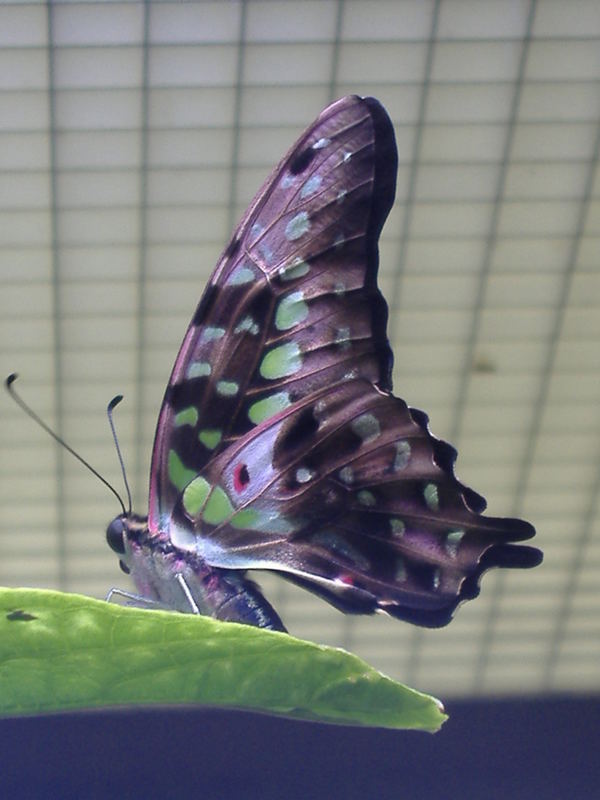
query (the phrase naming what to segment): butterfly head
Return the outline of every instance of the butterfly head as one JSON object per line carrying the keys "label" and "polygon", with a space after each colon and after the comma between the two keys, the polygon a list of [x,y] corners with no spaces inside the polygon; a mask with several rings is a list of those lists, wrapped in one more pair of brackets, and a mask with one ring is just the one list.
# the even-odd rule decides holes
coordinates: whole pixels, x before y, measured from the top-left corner
{"label": "butterfly head", "polygon": [[128,512],[119,515],[112,520],[108,526],[106,532],[106,536],[107,542],[111,549],[120,556],[119,564],[123,572],[127,574],[131,573],[132,547],[132,542],[137,540],[148,531],[147,518]]}

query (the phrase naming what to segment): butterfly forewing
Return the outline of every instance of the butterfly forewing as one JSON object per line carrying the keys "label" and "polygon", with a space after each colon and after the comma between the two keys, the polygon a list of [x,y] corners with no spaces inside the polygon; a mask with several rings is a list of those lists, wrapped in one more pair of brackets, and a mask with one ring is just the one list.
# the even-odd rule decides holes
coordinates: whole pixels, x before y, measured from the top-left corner
{"label": "butterfly forewing", "polygon": [[446,625],[459,601],[477,595],[480,574],[491,565],[532,566],[541,559],[537,550],[512,544],[533,537],[533,527],[520,520],[484,517],[485,500],[458,482],[454,474],[455,450],[429,433],[427,417],[391,394],[391,353],[386,334],[387,306],[377,287],[378,237],[394,198],[397,157],[392,124],[378,101],[349,96],[327,108],[284,157],[255,198],[218,263],[181,346],[161,408],[153,453],[147,547],[157,541],[176,561],[182,552],[212,572],[265,568],[278,571],[347,612],[368,613],[378,610],[423,625]]}
{"label": "butterfly forewing", "polygon": [[150,498],[150,526],[163,530],[182,488],[217,455],[258,424],[318,389],[352,375],[365,377],[373,383],[390,389],[391,354],[385,332],[387,306],[376,285],[378,236],[394,197],[397,159],[393,129],[387,114],[377,102],[350,96],[327,108],[283,159],[257,195],[218,264],[193,319],[177,357],[159,417],[153,456]]}

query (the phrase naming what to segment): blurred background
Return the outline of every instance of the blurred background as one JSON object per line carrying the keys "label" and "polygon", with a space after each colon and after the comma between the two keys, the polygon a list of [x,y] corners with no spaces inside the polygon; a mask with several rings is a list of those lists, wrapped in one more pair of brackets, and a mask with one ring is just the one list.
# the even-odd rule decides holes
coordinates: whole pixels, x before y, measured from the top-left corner
{"label": "blurred background", "polygon": [[[485,575],[480,598],[463,606],[448,629],[427,632],[386,618],[349,618],[273,575],[256,576],[293,634],[351,649],[394,678],[447,698],[599,692],[600,686],[600,169],[600,7],[596,0],[382,1],[305,0],[301,2],[3,2],[0,6],[0,353],[3,376],[17,370],[19,391],[45,420],[120,490],[122,484],[104,410],[114,394],[125,394],[116,420],[137,511],[146,512],[149,462],[156,419],[173,360],[209,274],[237,219],[272,167],[324,106],[347,93],[376,96],[395,123],[400,161],[396,202],[381,237],[380,284],[390,306],[389,334],[395,354],[394,392],[430,415],[432,432],[459,447],[458,477],[488,498],[490,514],[525,517],[536,526],[546,561],[532,572]],[[0,400],[0,584],[63,589],[103,597],[111,586],[129,587],[104,539],[105,527],[119,509],[111,494],[36,426],[4,395]]]}

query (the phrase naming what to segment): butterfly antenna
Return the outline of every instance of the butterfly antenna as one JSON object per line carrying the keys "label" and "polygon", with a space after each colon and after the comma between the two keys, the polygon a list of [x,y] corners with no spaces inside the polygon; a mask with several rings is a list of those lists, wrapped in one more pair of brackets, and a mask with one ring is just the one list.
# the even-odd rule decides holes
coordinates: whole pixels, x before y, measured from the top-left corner
{"label": "butterfly antenna", "polygon": [[132,505],[132,501],[130,489],[126,473],[125,466],[117,436],[113,418],[113,412],[116,406],[122,401],[123,397],[122,395],[117,395],[109,402],[107,409],[107,414],[118,458],[120,465],[128,500],[129,513],[131,513]]}
{"label": "butterfly antenna", "polygon": [[[6,377],[5,384],[6,388],[11,397],[24,412],[45,431],[59,444],[70,453],[94,475],[114,494],[122,508],[124,514],[128,513],[120,496],[113,486],[63,439],[57,434],[35,413],[21,397],[15,389],[14,384],[18,376],[15,372]],[[130,499],[129,490],[127,486],[129,501]]]}

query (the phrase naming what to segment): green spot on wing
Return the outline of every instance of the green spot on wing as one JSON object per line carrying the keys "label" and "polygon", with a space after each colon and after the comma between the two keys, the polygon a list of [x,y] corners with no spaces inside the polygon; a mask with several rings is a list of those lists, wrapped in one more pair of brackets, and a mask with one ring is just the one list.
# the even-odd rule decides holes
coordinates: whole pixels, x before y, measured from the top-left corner
{"label": "green spot on wing", "polygon": [[189,366],[186,373],[188,378],[191,379],[209,376],[211,373],[211,365],[207,362],[192,362]]}
{"label": "green spot on wing", "polygon": [[437,486],[433,483],[428,483],[424,488],[423,492],[425,501],[428,507],[432,511],[439,511],[439,497],[438,490]]}
{"label": "green spot on wing", "polygon": [[199,432],[198,437],[199,441],[211,450],[215,449],[220,442],[222,437],[222,431],[219,429],[204,429]]}
{"label": "green spot on wing", "polygon": [[177,413],[174,418],[174,423],[176,427],[187,425],[195,426],[198,420],[198,410],[193,406],[191,406]]}
{"label": "green spot on wing", "polygon": [[397,471],[403,470],[407,465],[411,456],[411,447],[408,441],[403,440],[396,443],[396,455],[394,461],[394,470]]}
{"label": "green spot on wing", "polygon": [[287,224],[284,231],[286,238],[290,241],[294,241],[300,238],[310,230],[310,221],[308,213],[305,211],[301,211],[292,218]]}
{"label": "green spot on wing", "polygon": [[346,484],[351,484],[354,479],[354,473],[352,468],[348,466],[342,468],[339,472],[339,476],[342,481]]}
{"label": "green spot on wing", "polygon": [[227,285],[239,286],[253,281],[255,278],[254,272],[246,266],[242,266],[237,268],[236,268],[227,281]]}
{"label": "green spot on wing", "polygon": [[261,516],[254,508],[245,508],[236,513],[230,520],[230,524],[234,527],[240,529],[246,529],[255,530]]}
{"label": "green spot on wing", "polygon": [[314,193],[319,189],[322,183],[322,177],[318,174],[314,174],[309,178],[303,186],[301,192],[301,197],[305,198]]}
{"label": "green spot on wing", "polygon": [[365,413],[352,420],[351,425],[352,430],[362,439],[365,444],[371,442],[380,436],[381,430],[378,419],[371,413]]}
{"label": "green spot on wing", "polygon": [[268,396],[252,404],[249,408],[248,413],[248,417],[252,423],[257,424],[273,416],[291,405],[291,401],[288,392],[280,392]]}
{"label": "green spot on wing", "polygon": [[287,517],[283,514],[273,510],[259,509],[248,507],[239,511],[231,518],[230,523],[233,527],[259,531],[266,533],[288,535],[302,527],[302,520]]}
{"label": "green spot on wing", "polygon": [[203,506],[210,491],[210,485],[203,477],[198,476],[185,488],[182,499],[185,510],[192,517],[197,516]]}
{"label": "green spot on wing", "polygon": [[266,353],[260,365],[260,374],[266,379],[272,380],[294,374],[301,368],[302,360],[299,346],[295,343],[291,342],[274,348]]}
{"label": "green spot on wing", "polygon": [[306,483],[313,479],[315,473],[307,467],[300,467],[296,472],[296,480],[300,483]]}
{"label": "green spot on wing", "polygon": [[234,334],[245,333],[249,333],[252,335],[257,335],[259,331],[259,327],[252,317],[250,315],[246,315],[238,324],[234,329]]}
{"label": "green spot on wing", "polygon": [[203,330],[201,336],[202,340],[206,342],[211,341],[215,341],[220,339],[224,337],[226,332],[224,328],[220,327],[210,326],[206,326]]}
{"label": "green spot on wing", "polygon": [[303,300],[304,294],[300,291],[290,293],[290,294],[282,298],[276,310],[275,325],[278,330],[288,330],[305,320],[309,313],[308,304]]}
{"label": "green spot on wing", "polygon": [[173,486],[182,491],[197,474],[194,470],[186,468],[177,454],[174,450],[170,450],[168,456],[168,464],[167,466],[169,479]]}
{"label": "green spot on wing", "polygon": [[291,281],[304,276],[308,273],[310,268],[308,263],[297,257],[294,261],[283,266],[279,270],[279,275],[282,281]]}
{"label": "green spot on wing", "polygon": [[239,389],[239,383],[232,381],[227,381],[223,380],[217,382],[216,387],[217,394],[221,396],[234,396],[238,393]]}
{"label": "green spot on wing", "polygon": [[465,530],[460,529],[450,531],[447,535],[445,544],[445,548],[448,554],[452,557],[456,557],[459,545],[461,541],[465,535]]}
{"label": "green spot on wing", "polygon": [[376,505],[376,499],[372,492],[366,490],[362,490],[358,492],[357,498],[360,504],[368,507],[372,507]]}
{"label": "green spot on wing", "polygon": [[218,486],[214,486],[212,491],[202,513],[202,517],[205,522],[212,525],[218,525],[231,515],[233,511],[233,507],[227,495],[222,488]]}

